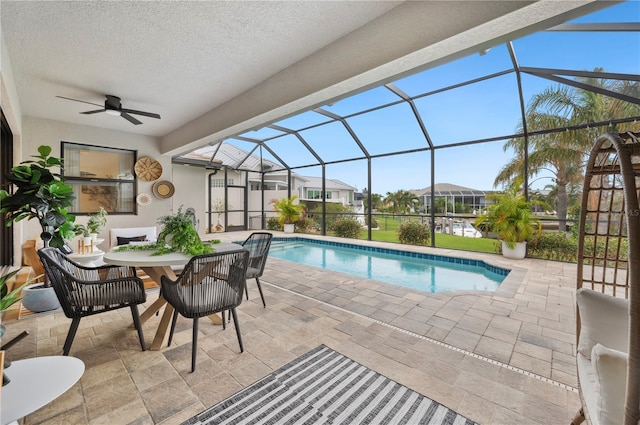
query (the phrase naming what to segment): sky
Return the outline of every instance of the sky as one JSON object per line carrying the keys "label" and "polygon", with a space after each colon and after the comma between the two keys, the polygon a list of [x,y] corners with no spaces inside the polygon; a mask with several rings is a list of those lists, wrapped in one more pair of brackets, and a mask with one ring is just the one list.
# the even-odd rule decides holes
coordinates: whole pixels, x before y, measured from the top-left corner
{"label": "sky", "polygon": [[[418,99],[415,103],[435,147],[491,137],[504,137],[516,133],[520,120],[520,107],[515,72],[492,79]],[[576,70],[591,70],[599,66],[608,72],[640,75],[640,32],[543,32],[512,41],[519,66]],[[500,169],[514,154],[503,150],[504,141],[435,150],[435,183],[450,183],[479,190],[493,190],[495,177]],[[381,155],[392,152],[423,148],[426,142],[409,106],[405,103],[347,119],[349,125],[371,155]],[[395,81],[394,85],[409,95],[413,96],[512,68],[506,44],[492,47],[485,55],[477,54]],[[431,152],[372,158],[371,192],[384,194],[402,189],[423,189],[431,184]],[[364,156],[342,124],[334,123],[304,131],[300,134],[325,162]],[[384,87],[379,87],[323,107],[329,111],[342,116],[399,100],[397,96]],[[640,0],[634,0],[619,4],[570,22],[574,23],[615,22],[640,22]],[[315,159],[292,134],[266,143],[291,167],[317,163]],[[356,187],[360,191],[368,187],[366,159],[352,162],[327,165],[326,175]],[[310,110],[275,124],[298,129],[325,122],[327,118]],[[522,80],[525,102],[544,88],[558,86],[554,82],[524,74]],[[551,174],[543,173],[531,179],[533,188],[542,188],[552,183]],[[321,166],[293,170],[302,175],[321,176]],[[252,137],[268,137],[281,133],[268,129],[251,132]],[[265,158],[278,162],[272,155],[265,153]],[[233,141],[239,147],[248,150],[241,142]]]}

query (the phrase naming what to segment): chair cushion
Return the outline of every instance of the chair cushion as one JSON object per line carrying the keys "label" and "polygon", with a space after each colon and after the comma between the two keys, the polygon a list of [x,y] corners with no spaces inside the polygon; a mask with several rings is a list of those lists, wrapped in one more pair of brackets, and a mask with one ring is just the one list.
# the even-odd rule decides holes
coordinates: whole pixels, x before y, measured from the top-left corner
{"label": "chair cushion", "polygon": [[628,352],[629,300],[614,297],[586,288],[582,288],[577,291],[576,296],[581,322],[580,336],[578,343],[578,352],[590,360],[593,347],[598,343],[615,350]]}
{"label": "chair cushion", "polygon": [[117,244],[118,246],[127,244],[130,242],[145,241],[146,239],[146,235],[140,235],[142,236],[127,237],[117,236]]}
{"label": "chair cushion", "polygon": [[595,391],[598,395],[594,411],[589,410],[593,416],[597,416],[597,422],[601,425],[615,425],[623,423],[626,388],[626,379],[628,355],[623,352],[611,349],[600,344],[596,344],[592,350],[591,357],[591,361],[595,377]]}
{"label": "chair cushion", "polygon": [[258,277],[260,277],[260,273],[259,275],[260,270],[256,268],[248,267],[246,273],[246,278],[248,279]]}

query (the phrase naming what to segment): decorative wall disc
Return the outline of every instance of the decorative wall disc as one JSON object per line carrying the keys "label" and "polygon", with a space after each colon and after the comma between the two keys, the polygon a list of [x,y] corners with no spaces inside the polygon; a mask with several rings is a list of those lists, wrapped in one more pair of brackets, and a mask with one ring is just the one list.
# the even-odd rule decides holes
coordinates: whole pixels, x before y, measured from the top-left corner
{"label": "decorative wall disc", "polygon": [[142,157],[135,163],[134,170],[137,176],[140,180],[147,181],[155,181],[161,176],[162,172],[162,167],[160,163],[154,159],[150,157]]}
{"label": "decorative wall disc", "polygon": [[174,185],[170,181],[162,180],[164,181],[159,181],[153,184],[152,189],[153,193],[157,198],[162,199],[166,199],[172,197],[175,191]]}
{"label": "decorative wall disc", "polygon": [[143,206],[147,206],[151,204],[152,200],[151,195],[150,195],[146,193],[141,193],[136,197],[136,201],[138,205]]}

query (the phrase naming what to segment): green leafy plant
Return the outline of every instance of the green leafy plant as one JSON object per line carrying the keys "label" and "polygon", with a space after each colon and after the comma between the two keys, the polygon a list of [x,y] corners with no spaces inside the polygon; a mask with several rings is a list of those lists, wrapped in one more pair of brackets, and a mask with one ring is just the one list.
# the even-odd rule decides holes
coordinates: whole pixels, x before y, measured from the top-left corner
{"label": "green leafy plant", "polygon": [[398,229],[398,237],[399,241],[403,244],[420,245],[427,245],[430,240],[430,232],[428,226],[416,221],[403,223]]}
{"label": "green leafy plant", "polygon": [[74,234],[77,236],[89,237],[90,233],[89,229],[85,226],[80,224],[76,224],[73,229]]}
{"label": "green leafy plant", "polygon": [[552,260],[571,262],[576,262],[578,241],[576,237],[566,235],[565,232],[560,233],[554,232],[552,233],[542,233],[529,240],[527,249],[529,257]]}
{"label": "green leafy plant", "polygon": [[306,233],[310,232],[311,229],[314,224],[313,220],[310,219],[305,217],[301,217],[296,221],[295,226],[296,224],[296,230],[295,228],[296,233]]}
{"label": "green leafy plant", "polygon": [[333,224],[333,231],[337,237],[350,238],[356,239],[359,238],[360,232],[362,225],[357,219],[349,217],[337,219]]}
{"label": "green leafy plant", "polygon": [[[335,221],[344,217],[349,217],[353,215],[353,210],[351,207],[345,206],[339,203],[331,203],[327,202],[325,205],[326,216],[325,217],[325,223],[327,230],[332,231]],[[312,202],[306,201],[307,205],[307,217],[313,220],[317,228],[322,228],[322,203],[318,202]]]}
{"label": "green leafy plant", "polygon": [[294,195],[289,198],[283,198],[270,202],[274,205],[274,210],[279,213],[279,221],[281,225],[288,224],[294,224],[300,217],[304,210],[304,205],[294,203],[297,198],[298,197]]}
{"label": "green leafy plant", "polygon": [[9,291],[7,282],[15,276],[22,269],[18,269],[0,276],[0,314],[4,312],[11,306],[17,302],[21,299],[20,291],[26,286],[38,280],[42,275],[31,278],[27,280],[24,284]]}
{"label": "green leafy plant", "polygon": [[99,211],[95,213],[90,215],[86,226],[89,233],[99,233],[104,226],[106,225],[107,221],[107,214],[106,210],[102,207],[100,207]]}
{"label": "green leafy plant", "polygon": [[72,187],[64,182],[62,176],[51,171],[56,167],[62,168],[62,160],[50,155],[52,150],[50,146],[43,145],[38,148],[39,155],[32,156],[38,161],[26,161],[12,168],[7,177],[9,184],[15,185],[18,189],[11,195],[5,190],[0,190],[0,213],[6,214],[6,225],[10,227],[13,223],[25,220],[37,219],[42,229],[41,237],[46,246],[59,247],[64,246],[64,240],[73,237],[75,216],[68,213],[66,208],[70,206],[75,198]]}
{"label": "green leafy plant", "polygon": [[504,241],[509,248],[514,248],[517,242],[523,242],[528,240],[541,232],[541,226],[540,222],[533,214],[531,208],[531,203],[526,201],[525,197],[518,190],[522,181],[516,180],[512,187],[502,193],[488,195],[487,198],[495,201],[495,203],[487,207],[487,212],[481,215],[476,219],[475,224],[477,227],[486,228],[496,233],[501,241]]}
{"label": "green leafy plant", "polygon": [[271,217],[267,219],[267,223],[266,224],[267,230],[277,231],[282,230],[282,226],[279,221],[279,217]]}
{"label": "green leafy plant", "polygon": [[194,226],[191,214],[182,212],[182,205],[175,214],[160,217],[157,222],[163,227],[155,243],[139,245],[124,245],[115,249],[118,251],[154,251],[152,255],[158,256],[170,253],[179,252],[188,255],[198,255],[216,252],[212,245],[220,243],[220,240],[202,242]]}

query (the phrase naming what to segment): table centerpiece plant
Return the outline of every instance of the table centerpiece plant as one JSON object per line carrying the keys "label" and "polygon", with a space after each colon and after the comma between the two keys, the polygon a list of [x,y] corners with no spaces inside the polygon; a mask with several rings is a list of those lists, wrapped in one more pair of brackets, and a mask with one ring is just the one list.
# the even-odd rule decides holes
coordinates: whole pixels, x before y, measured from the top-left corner
{"label": "table centerpiece plant", "polygon": [[135,244],[123,245],[115,249],[117,251],[154,251],[152,255],[161,255],[177,252],[192,256],[211,253],[215,252],[213,245],[220,243],[220,240],[204,241],[201,240],[195,227],[193,221],[191,214],[183,213],[181,204],[176,213],[171,215],[166,215],[158,218],[157,222],[162,228],[159,234],[156,242],[145,244]]}

